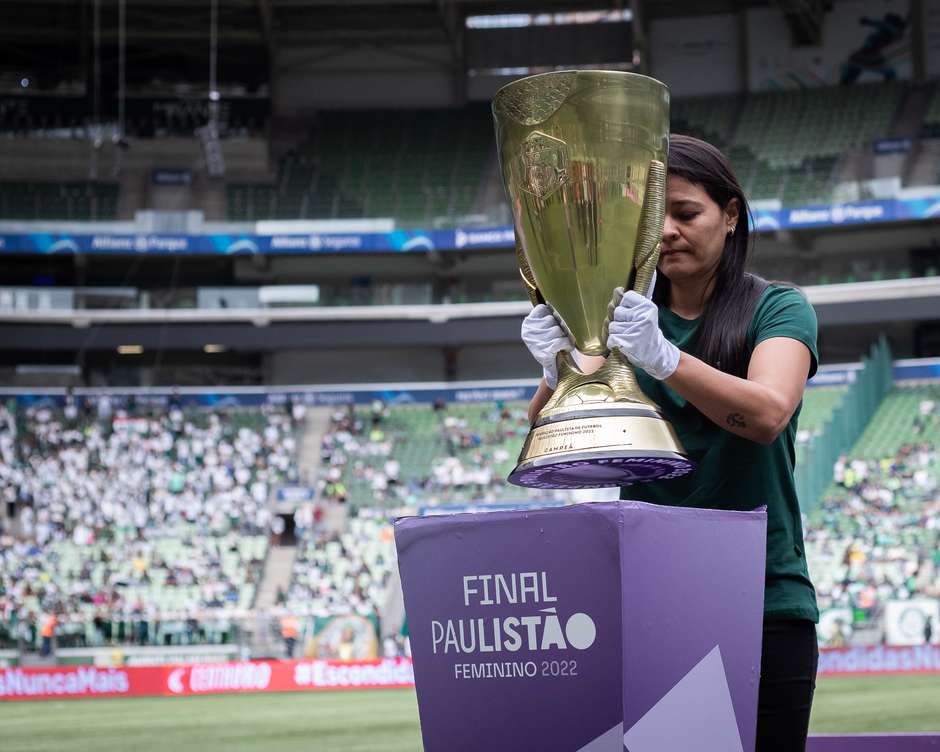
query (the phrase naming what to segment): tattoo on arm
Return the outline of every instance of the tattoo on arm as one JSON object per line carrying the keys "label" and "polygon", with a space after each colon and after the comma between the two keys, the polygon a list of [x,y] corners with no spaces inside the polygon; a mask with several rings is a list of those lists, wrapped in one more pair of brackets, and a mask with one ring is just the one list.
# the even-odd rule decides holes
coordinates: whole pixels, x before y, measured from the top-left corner
{"label": "tattoo on arm", "polygon": [[738,412],[734,412],[727,415],[726,422],[729,427],[736,428],[746,428],[747,425],[742,414]]}

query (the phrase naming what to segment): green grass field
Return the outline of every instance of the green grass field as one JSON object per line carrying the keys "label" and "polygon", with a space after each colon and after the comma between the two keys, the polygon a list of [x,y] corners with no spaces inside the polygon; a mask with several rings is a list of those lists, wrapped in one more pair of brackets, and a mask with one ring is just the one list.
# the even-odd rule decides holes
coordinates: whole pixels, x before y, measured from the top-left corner
{"label": "green grass field", "polygon": [[[421,752],[415,693],[409,689],[320,693],[286,693],[282,694],[8,703],[0,703],[0,750],[6,752],[143,752],[151,750],[170,752],[237,752],[247,750],[268,750],[280,752]],[[819,680],[811,730],[821,732],[910,731],[940,731],[940,676],[889,676]]]}

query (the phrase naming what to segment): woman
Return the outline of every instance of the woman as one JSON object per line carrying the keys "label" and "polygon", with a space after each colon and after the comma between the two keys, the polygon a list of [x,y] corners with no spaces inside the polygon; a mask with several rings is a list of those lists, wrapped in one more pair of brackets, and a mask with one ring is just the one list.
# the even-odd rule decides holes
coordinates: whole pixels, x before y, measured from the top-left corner
{"label": "woman", "polygon": [[[814,624],[818,619],[815,593],[807,571],[794,477],[794,442],[805,382],[817,371],[816,318],[812,307],[796,288],[771,283],[745,272],[749,241],[747,201],[724,155],[708,143],[686,136],[673,136],[670,141],[665,217],[657,279],[651,300],[632,291],[625,294],[609,326],[608,348],[619,347],[636,368],[641,390],[661,407],[697,468],[693,473],[676,479],[622,488],[620,497],[668,505],[747,510],[767,504],[768,520],[765,607],[756,750],[804,750],[814,688],[818,654]],[[573,347],[546,306],[537,306],[523,322],[523,339],[543,368],[545,377],[529,407],[532,420],[552,393],[557,380],[555,353]]]}

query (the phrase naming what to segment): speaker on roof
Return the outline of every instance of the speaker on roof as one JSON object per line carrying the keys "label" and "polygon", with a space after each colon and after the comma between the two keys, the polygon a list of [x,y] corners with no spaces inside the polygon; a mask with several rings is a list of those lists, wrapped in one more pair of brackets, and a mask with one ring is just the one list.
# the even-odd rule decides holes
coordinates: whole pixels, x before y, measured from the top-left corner
{"label": "speaker on roof", "polygon": [[207,173],[210,178],[222,178],[225,174],[225,167],[217,125],[210,123],[195,130],[195,134],[200,139],[206,163]]}

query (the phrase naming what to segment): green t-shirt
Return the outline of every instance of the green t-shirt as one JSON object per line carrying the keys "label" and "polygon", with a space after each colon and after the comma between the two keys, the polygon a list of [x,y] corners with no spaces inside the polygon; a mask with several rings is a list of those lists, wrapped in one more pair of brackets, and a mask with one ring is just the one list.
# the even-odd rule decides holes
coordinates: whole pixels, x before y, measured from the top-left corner
{"label": "green t-shirt", "polygon": [[[802,526],[794,479],[795,453],[794,444],[802,402],[798,405],[785,430],[768,446],[742,438],[718,426],[665,384],[637,369],[638,382],[646,395],[659,404],[666,419],[671,422],[685,450],[697,466],[694,472],[676,479],[622,487],[621,498],[675,506],[739,510],[748,510],[767,505],[768,527],[765,596],[765,618],[770,620],[799,619],[819,621],[816,600],[805,559]],[[798,290],[789,287],[769,285],[758,301],[747,332],[747,347],[752,352],[759,342],[774,337],[788,337],[804,343],[811,352],[810,377],[817,368],[817,320],[812,306]],[[693,353],[700,319],[687,320],[660,305],[658,322],[665,337],[682,351]]]}

